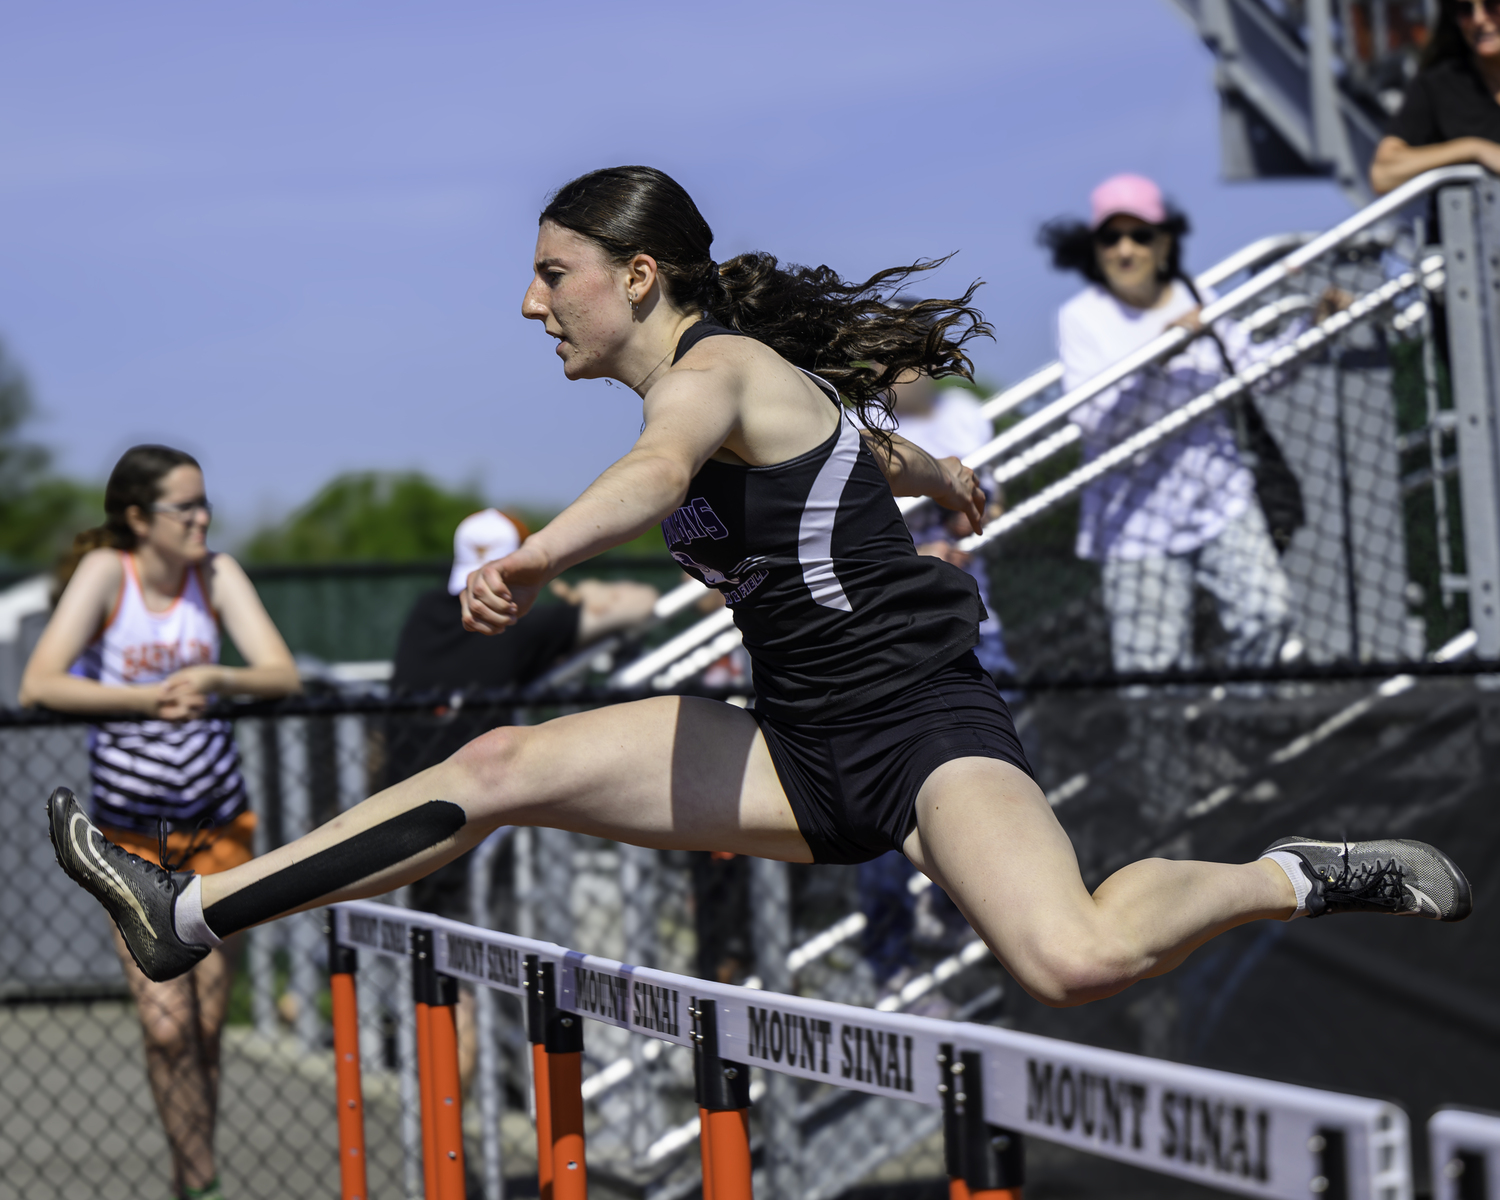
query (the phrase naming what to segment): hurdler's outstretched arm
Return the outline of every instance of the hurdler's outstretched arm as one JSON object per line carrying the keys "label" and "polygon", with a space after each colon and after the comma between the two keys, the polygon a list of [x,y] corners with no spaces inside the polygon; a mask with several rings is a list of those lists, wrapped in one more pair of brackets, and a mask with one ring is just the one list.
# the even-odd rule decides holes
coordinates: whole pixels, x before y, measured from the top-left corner
{"label": "hurdler's outstretched arm", "polygon": [[878,435],[865,430],[865,440],[891,486],[894,496],[928,496],[941,506],[967,516],[975,532],[983,529],[986,498],[973,471],[955,457],[938,458],[898,435],[889,434],[889,445]]}
{"label": "hurdler's outstretched arm", "polygon": [[683,502],[693,477],[738,423],[738,398],[734,389],[714,379],[712,373],[695,372],[687,376],[667,376],[649,391],[645,403],[645,427],[633,448],[598,477],[581,496],[514,553],[473,572],[462,598],[465,627],[472,632],[500,634],[529,610],[541,588],[566,569],[648,531]]}

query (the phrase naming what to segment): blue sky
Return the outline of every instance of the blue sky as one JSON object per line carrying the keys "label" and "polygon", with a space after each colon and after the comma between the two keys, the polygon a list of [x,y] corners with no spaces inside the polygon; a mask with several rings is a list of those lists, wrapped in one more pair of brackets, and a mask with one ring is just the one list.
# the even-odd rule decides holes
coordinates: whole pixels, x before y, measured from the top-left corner
{"label": "blue sky", "polygon": [[479,485],[495,500],[561,505],[628,446],[640,423],[639,401],[625,389],[565,381],[543,331],[518,316],[540,208],[551,188],[595,166],[641,161],[666,169],[687,187],[716,231],[716,258],[752,248],[854,274],[957,250],[935,287],[986,279],[980,302],[998,333],[976,356],[988,379],[1013,380],[1052,356],[1052,313],[1078,284],[1051,271],[1033,239],[1042,219],[1083,209],[1091,186],[1125,168],[1154,175],[1195,221],[1187,262],[1199,268],[1263,233],[1329,226],[1349,209],[1327,183],[1220,183],[1211,57],[1165,0],[941,3],[569,4],[326,2],[218,6],[151,0],[119,5],[63,2],[12,11],[0,88],[0,336],[30,375],[44,416],[31,428],[76,476],[102,478],[120,451],[139,439],[166,440],[200,454],[229,533],[301,502],[338,470],[407,467]]}

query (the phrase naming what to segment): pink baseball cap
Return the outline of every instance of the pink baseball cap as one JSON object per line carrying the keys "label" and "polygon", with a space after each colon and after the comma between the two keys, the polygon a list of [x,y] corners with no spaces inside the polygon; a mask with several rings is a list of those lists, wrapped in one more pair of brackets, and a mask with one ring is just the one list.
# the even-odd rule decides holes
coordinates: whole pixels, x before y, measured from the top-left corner
{"label": "pink baseball cap", "polygon": [[1121,214],[1134,216],[1151,224],[1161,224],[1166,218],[1166,209],[1160,188],[1151,180],[1142,176],[1128,173],[1113,176],[1096,187],[1091,194],[1092,219],[1091,228],[1098,229],[1113,216]]}

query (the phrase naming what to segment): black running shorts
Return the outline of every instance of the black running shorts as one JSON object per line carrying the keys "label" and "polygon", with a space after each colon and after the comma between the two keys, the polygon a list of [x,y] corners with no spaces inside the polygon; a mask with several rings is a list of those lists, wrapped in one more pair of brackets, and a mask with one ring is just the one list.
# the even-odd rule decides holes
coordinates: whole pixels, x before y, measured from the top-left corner
{"label": "black running shorts", "polygon": [[997,758],[1033,776],[1006,705],[992,679],[984,672],[971,651],[921,681],[863,708],[825,723],[788,723],[753,710],[801,832],[818,863],[859,863],[901,847],[916,824],[915,804],[919,789],[935,768],[951,760],[968,757]]}

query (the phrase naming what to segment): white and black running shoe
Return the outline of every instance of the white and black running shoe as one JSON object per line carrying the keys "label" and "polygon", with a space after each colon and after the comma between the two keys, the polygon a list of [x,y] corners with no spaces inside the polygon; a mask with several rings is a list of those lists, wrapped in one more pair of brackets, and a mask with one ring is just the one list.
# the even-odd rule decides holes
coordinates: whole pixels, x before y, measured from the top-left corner
{"label": "white and black running shoe", "polygon": [[1309,917],[1348,912],[1367,912],[1417,916],[1448,922],[1462,921],[1472,910],[1471,888],[1465,876],[1447,855],[1423,842],[1399,839],[1352,842],[1332,842],[1288,836],[1275,842],[1262,853],[1283,852],[1295,855],[1312,884],[1305,905]]}
{"label": "white and black running shoe", "polygon": [[111,843],[87,818],[71,790],[59,786],[47,800],[50,834],[58,863],[70,877],[102,903],[120,931],[135,962],[149,979],[161,983],[184,974],[209,953],[209,947],[185,943],[177,936],[173,922],[175,899],[193,877],[192,872],[172,873]]}

